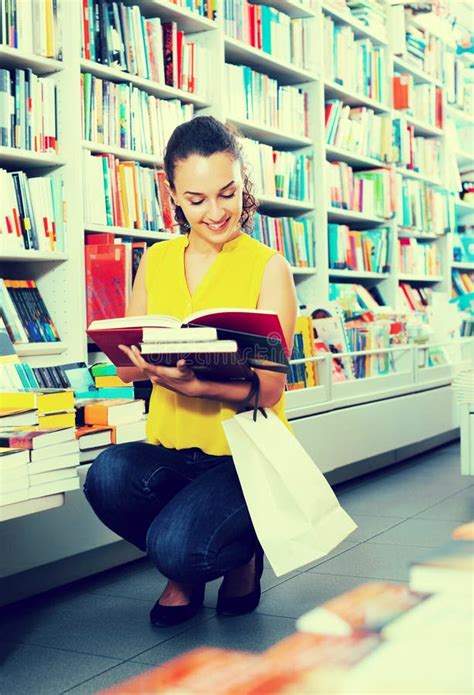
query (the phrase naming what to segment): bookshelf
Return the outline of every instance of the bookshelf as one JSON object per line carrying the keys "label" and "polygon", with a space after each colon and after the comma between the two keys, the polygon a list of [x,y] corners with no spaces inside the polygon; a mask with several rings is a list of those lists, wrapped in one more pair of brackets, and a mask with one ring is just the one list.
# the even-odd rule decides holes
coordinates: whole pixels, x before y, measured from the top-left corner
{"label": "bookshelf", "polygon": [[[111,231],[107,226],[90,223],[84,216],[82,182],[84,176],[83,151],[106,153],[154,167],[160,164],[160,157],[82,140],[80,75],[88,73],[113,83],[128,83],[159,99],[174,99],[193,105],[195,114],[211,114],[237,127],[245,136],[283,151],[313,154],[314,190],[311,202],[261,195],[261,213],[276,216],[306,217],[314,221],[316,232],[316,268],[291,268],[300,300],[309,308],[328,298],[329,282],[354,282],[379,288],[388,306],[396,306],[399,281],[450,291],[452,269],[472,271],[472,264],[452,263],[450,234],[441,236],[400,227],[395,220],[331,206],[327,200],[325,162],[346,162],[357,171],[385,166],[406,179],[417,180],[431,187],[449,189],[449,181],[410,171],[326,143],[324,117],[325,99],[340,98],[345,105],[367,107],[380,115],[397,116],[392,106],[390,83],[394,70],[411,73],[416,83],[438,84],[437,80],[393,52],[390,43],[390,24],[386,34],[372,31],[353,16],[332,6],[329,2],[313,2],[311,8],[295,0],[260,0],[257,4],[268,5],[295,18],[305,18],[311,22],[316,70],[308,71],[224,35],[222,12],[215,22],[165,0],[133,0],[145,17],[177,22],[178,28],[198,44],[208,46],[212,59],[210,89],[207,96],[187,92],[81,58],[80,3],[69,3],[62,16],[64,45],[62,61],[44,58],[6,47],[0,47],[0,67],[30,69],[40,76],[52,76],[58,87],[59,152],[55,156],[0,146],[0,166],[10,171],[19,169],[42,177],[55,170],[63,174],[67,219],[67,242],[65,252],[44,253],[28,251],[1,255],[5,276],[35,279],[61,336],[61,343],[27,345],[18,350],[21,359],[37,366],[88,360],[84,279],[84,234]],[[417,349],[411,346],[404,353],[404,366],[394,374],[332,385],[330,359],[318,357],[324,379],[320,386],[288,393],[288,413],[298,437],[317,461],[327,461],[328,470],[344,469],[359,461],[437,438],[453,436],[458,424],[449,387],[456,364],[473,359],[473,340],[459,343],[451,368],[415,369]],[[285,85],[300,87],[308,93],[309,129],[307,136],[237,117],[226,108],[225,62],[245,64]],[[387,69],[385,99],[382,103],[326,78],[323,57],[323,17],[329,17],[338,25],[350,27],[357,39],[367,39],[384,50]],[[78,494],[68,493],[64,507],[54,512],[61,515],[62,524],[45,511],[37,528],[62,536],[36,561],[29,560],[27,547],[18,550],[14,572],[26,570],[118,541],[89,516],[79,544],[71,541],[87,512]],[[350,224],[352,230],[388,227],[392,262],[390,272],[376,273],[328,269],[328,223]],[[400,274],[396,260],[398,239],[406,237],[439,245],[442,258],[442,272],[434,276]],[[440,140],[443,163],[447,146],[444,130],[407,116],[417,135]],[[170,233],[113,227],[114,234],[153,242],[171,238]],[[341,429],[366,431],[368,419],[375,424],[373,440],[362,437],[349,452],[340,436]],[[455,203],[457,222],[474,219],[474,207],[460,200]],[[453,108],[446,108],[446,115],[470,128],[474,119]],[[474,161],[465,151],[457,151],[457,161],[465,167]],[[422,408],[440,413],[420,422],[417,415]],[[21,527],[27,530],[29,521],[26,516]],[[320,450],[316,442],[326,442]]]}

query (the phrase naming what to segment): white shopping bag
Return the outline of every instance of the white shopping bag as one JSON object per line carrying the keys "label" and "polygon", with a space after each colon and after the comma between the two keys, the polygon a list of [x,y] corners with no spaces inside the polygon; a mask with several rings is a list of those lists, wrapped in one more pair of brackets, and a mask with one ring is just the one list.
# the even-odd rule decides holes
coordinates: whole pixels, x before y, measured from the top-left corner
{"label": "white shopping bag", "polygon": [[244,412],[224,421],[223,425],[252,521],[258,538],[276,575],[280,576],[326,555],[358,526],[342,508],[328,482],[296,438],[271,410],[265,410],[267,417],[259,412],[255,423],[250,412]]}

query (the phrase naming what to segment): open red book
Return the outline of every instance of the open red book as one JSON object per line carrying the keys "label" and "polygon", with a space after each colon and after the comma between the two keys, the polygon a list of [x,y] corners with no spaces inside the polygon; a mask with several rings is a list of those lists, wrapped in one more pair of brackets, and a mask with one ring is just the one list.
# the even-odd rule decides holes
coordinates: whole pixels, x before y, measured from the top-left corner
{"label": "open red book", "polygon": [[288,367],[288,351],[278,315],[274,312],[245,309],[211,309],[190,314],[182,321],[173,317],[160,315],[133,316],[92,322],[87,331],[88,335],[117,367],[130,366],[131,362],[117,345],[135,345],[141,349],[145,359],[154,364],[172,365],[184,355],[201,378],[251,378],[250,367],[286,372]]}

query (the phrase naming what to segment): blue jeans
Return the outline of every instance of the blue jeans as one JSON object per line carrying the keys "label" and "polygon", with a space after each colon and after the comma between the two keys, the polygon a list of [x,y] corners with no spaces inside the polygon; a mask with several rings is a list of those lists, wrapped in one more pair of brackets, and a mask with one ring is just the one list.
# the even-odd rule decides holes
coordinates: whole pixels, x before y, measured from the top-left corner
{"label": "blue jeans", "polygon": [[160,572],[169,579],[181,582],[206,582],[216,579],[228,571],[247,563],[252,557],[256,547],[256,537],[239,481],[231,456],[211,456],[196,448],[177,450],[140,442],[112,446],[100,454],[89,469],[84,486],[85,496],[99,519],[114,532],[147,553]]}

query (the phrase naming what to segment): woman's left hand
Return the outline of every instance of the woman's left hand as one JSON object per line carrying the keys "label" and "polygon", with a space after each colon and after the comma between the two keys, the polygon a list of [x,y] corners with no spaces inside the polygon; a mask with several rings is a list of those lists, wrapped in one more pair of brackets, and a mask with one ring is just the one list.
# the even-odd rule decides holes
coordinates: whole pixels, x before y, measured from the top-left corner
{"label": "woman's left hand", "polygon": [[153,383],[180,394],[192,397],[198,397],[202,394],[203,390],[202,382],[197,378],[193,370],[188,367],[184,359],[179,360],[175,367],[171,367],[152,365],[144,360],[138,348],[134,345],[130,348],[120,344],[119,347],[135,366],[139,368],[144,374],[144,378],[148,378]]}

